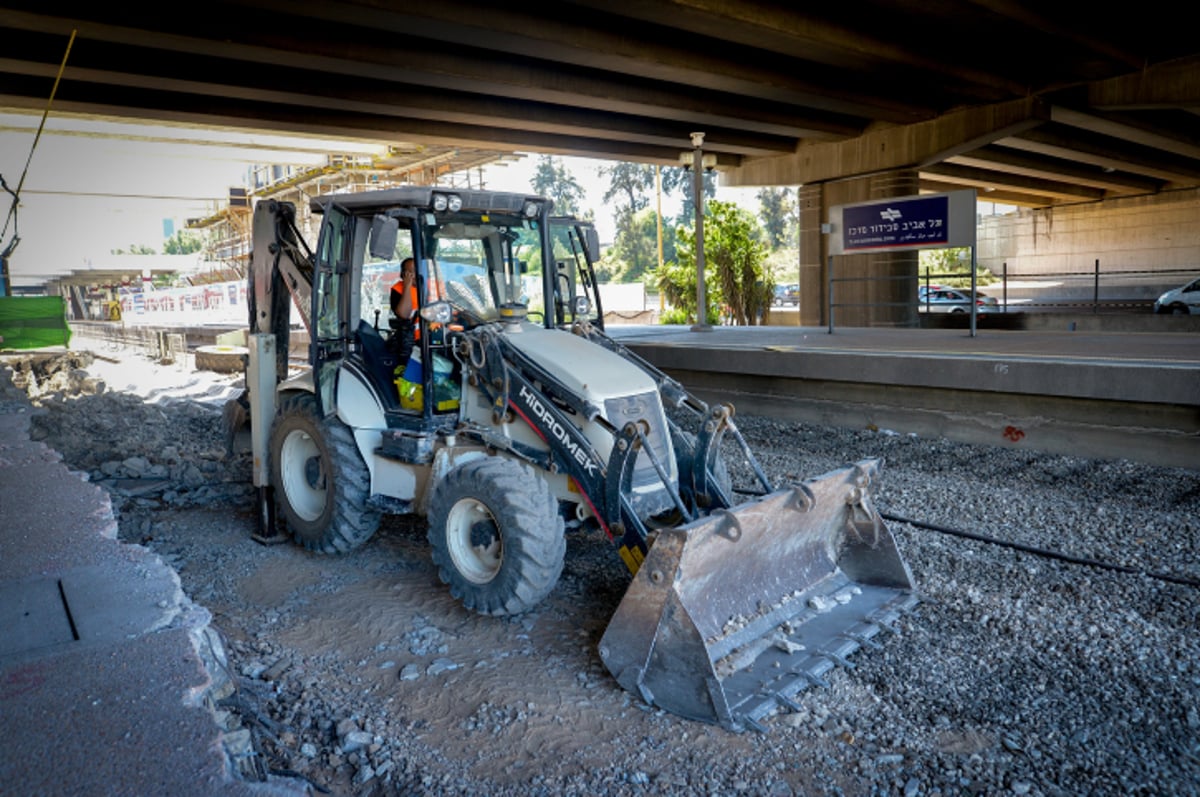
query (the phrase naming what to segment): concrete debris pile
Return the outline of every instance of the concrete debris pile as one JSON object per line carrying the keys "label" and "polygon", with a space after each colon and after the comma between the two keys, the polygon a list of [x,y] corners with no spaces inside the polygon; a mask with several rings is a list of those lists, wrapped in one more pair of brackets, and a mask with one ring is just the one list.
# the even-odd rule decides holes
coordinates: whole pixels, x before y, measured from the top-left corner
{"label": "concrete debris pile", "polygon": [[23,391],[36,403],[41,399],[56,396],[96,395],[105,391],[104,381],[92,375],[86,369],[93,364],[95,357],[91,352],[83,351],[48,355],[30,355],[15,359],[9,365],[12,370],[12,383]]}
{"label": "concrete debris pile", "polygon": [[10,362],[14,385],[26,391],[37,410],[31,422],[31,439],[51,442],[69,465],[109,491],[116,512],[131,508],[217,506],[242,502],[250,494],[249,457],[246,453],[233,454],[224,447],[224,430],[219,405],[177,399],[168,405],[147,402],[143,396],[108,389],[105,380],[88,370],[96,361],[92,353],[84,351],[45,357],[21,357]]}

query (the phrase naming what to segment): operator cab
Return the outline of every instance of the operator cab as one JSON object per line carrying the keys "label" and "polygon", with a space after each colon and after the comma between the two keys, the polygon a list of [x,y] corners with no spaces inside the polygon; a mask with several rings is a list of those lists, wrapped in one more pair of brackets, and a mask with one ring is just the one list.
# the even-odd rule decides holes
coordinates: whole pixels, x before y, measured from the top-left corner
{"label": "operator cab", "polygon": [[[324,407],[332,407],[337,360],[361,372],[384,408],[389,428],[430,429],[454,424],[458,415],[461,367],[456,356],[457,332],[502,320],[519,306],[527,321],[547,328],[569,329],[584,323],[603,328],[603,318],[592,264],[598,257],[598,238],[590,223],[549,215],[550,201],[523,195],[408,187],[385,191],[314,198],[313,206],[324,215],[316,260],[313,296],[314,374]],[[413,364],[399,362],[388,295],[401,274],[401,263],[410,256],[416,264],[418,293]],[[552,252],[554,263],[543,263],[542,251]]]}

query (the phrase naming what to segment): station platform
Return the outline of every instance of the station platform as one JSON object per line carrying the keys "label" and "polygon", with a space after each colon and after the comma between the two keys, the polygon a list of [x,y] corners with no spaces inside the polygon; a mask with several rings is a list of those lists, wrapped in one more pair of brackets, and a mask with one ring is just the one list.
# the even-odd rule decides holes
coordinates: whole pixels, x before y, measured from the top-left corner
{"label": "station platform", "polygon": [[608,334],[709,401],[730,401],[740,410],[821,424],[890,430],[968,442],[1100,458],[1122,457],[1151,464],[1200,468],[1200,326],[1173,323],[1200,319],[1148,319],[1172,323],[1172,332],[1080,331],[1083,324],[1060,320],[1058,329],[977,328],[975,336],[965,329],[825,328],[776,326],[746,327],[713,326],[702,332],[686,326],[609,325]]}

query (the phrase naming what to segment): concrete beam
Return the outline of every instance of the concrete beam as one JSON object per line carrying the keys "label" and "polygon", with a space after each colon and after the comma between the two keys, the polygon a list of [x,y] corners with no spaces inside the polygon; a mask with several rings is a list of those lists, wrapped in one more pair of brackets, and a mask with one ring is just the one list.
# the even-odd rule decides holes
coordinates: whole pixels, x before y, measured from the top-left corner
{"label": "concrete beam", "polygon": [[[580,69],[489,59],[465,49],[447,50],[430,41],[406,37],[404,47],[384,46],[366,41],[335,41],[314,33],[313,38],[284,40],[241,28],[230,28],[230,35],[221,39],[67,18],[7,10],[0,28],[19,38],[23,31],[68,36],[76,28],[79,38],[137,49],[154,62],[183,55],[211,60],[197,63],[185,73],[190,76],[219,73],[228,61],[240,62],[241,71],[279,68],[292,77],[278,82],[301,95],[309,78],[319,75],[360,78],[520,100],[677,121],[690,126],[698,123],[713,128],[737,129],[768,135],[825,140],[859,132],[862,121],[813,110],[801,110],[763,101],[748,101],[744,96],[717,92],[700,93],[649,81],[608,78]],[[126,73],[146,73],[146,61],[129,64]],[[27,70],[46,65],[50,61],[33,60]],[[65,72],[68,77],[80,62],[77,56]],[[240,79],[221,83],[234,88],[244,85]],[[187,21],[180,18],[181,30],[187,31]]]}
{"label": "concrete beam", "polygon": [[854,139],[841,142],[803,145],[792,155],[747,159],[742,166],[724,173],[726,184],[734,186],[772,185],[793,185],[864,176],[897,169],[912,168],[934,163],[992,142],[1033,128],[1049,120],[1049,107],[1035,97],[950,113],[937,119],[899,127],[889,127],[868,132]]}
{"label": "concrete beam", "polygon": [[988,188],[1016,190],[1061,200],[1076,201],[1090,201],[1103,199],[1106,192],[1102,189],[1085,187],[1062,181],[1032,178],[993,170],[957,165],[949,163],[941,163],[924,168],[921,172],[932,174],[944,180],[966,186],[974,186],[984,190]]}
{"label": "concrete beam", "polygon": [[[392,117],[398,122],[421,120],[490,128],[506,126],[538,133],[574,135],[580,130],[588,130],[589,137],[665,147],[674,153],[688,147],[688,140],[678,124],[642,116],[623,115],[457,92],[436,91],[427,87],[369,83],[349,84],[339,80],[300,86],[280,80],[260,80],[252,69],[239,78],[242,84],[171,78],[133,73],[75,67],[70,69],[61,96],[70,98],[72,84],[92,84],[100,88],[86,90],[89,95],[104,96],[115,86],[212,98],[234,99],[294,108],[300,117],[311,109]],[[706,131],[710,142],[728,156],[776,154],[794,149],[794,139],[745,132],[735,129],[711,126]],[[53,78],[58,66],[0,59],[0,73]]]}
{"label": "concrete beam", "polygon": [[361,4],[331,4],[317,0],[251,0],[243,4],[329,23],[359,25],[370,30],[387,30],[406,37],[415,36],[445,43],[484,49],[523,59],[534,57],[594,70],[677,84],[684,90],[696,88],[858,117],[904,122],[933,115],[937,109],[883,98],[879,93],[858,94],[850,88],[834,93],[823,85],[805,80],[801,69],[789,71],[741,55],[734,45],[716,49],[681,33],[665,38],[652,29],[643,31],[625,24],[617,30],[608,15],[580,13],[553,15],[524,10],[520,4],[500,6],[489,2],[472,2],[408,4],[400,11],[384,0],[366,0]]}
{"label": "concrete beam", "polygon": [[1129,75],[1096,82],[1088,87],[1088,105],[1106,111],[1123,111],[1169,109],[1187,107],[1200,112],[1200,55],[1197,55],[1151,66]]}
{"label": "concrete beam", "polygon": [[[650,23],[687,31],[714,39],[732,41],[791,57],[802,52],[805,60],[847,70],[868,73],[894,68],[896,64],[938,75],[946,89],[980,96],[992,92],[994,101],[1028,92],[1027,86],[991,72],[984,72],[970,67],[947,70],[943,52],[933,55],[870,35],[859,27],[848,27],[823,19],[800,6],[789,4],[733,2],[729,0],[664,0],[653,3],[622,4],[621,14]],[[611,7],[611,0],[573,0],[573,5],[581,5],[603,11]]]}
{"label": "concrete beam", "polygon": [[1105,168],[1127,170],[1172,183],[1194,184],[1200,180],[1200,166],[1185,159],[1130,144],[1123,144],[1112,138],[1081,132],[1065,135],[1056,125],[1048,125],[999,140],[997,145]]}
{"label": "concrete beam", "polygon": [[1005,187],[984,186],[974,181],[954,182],[948,178],[928,172],[920,172],[921,189],[933,192],[946,192],[968,188],[979,189],[978,202],[992,202],[1032,208],[1046,207],[1049,198],[1043,194],[1035,194]]}
{"label": "concrete beam", "polygon": [[1051,121],[1087,130],[1128,142],[1172,153],[1188,159],[1200,160],[1200,142],[1183,140],[1167,132],[1158,130],[1143,122],[1107,114],[1089,113],[1059,106],[1054,106],[1051,111]]}
{"label": "concrete beam", "polygon": [[1122,193],[1149,193],[1159,190],[1162,186],[1161,181],[1147,179],[1121,171],[1092,167],[1083,167],[1062,159],[1026,154],[1016,150],[1007,150],[1001,147],[986,147],[949,159],[949,163],[1028,177],[1060,181]]}

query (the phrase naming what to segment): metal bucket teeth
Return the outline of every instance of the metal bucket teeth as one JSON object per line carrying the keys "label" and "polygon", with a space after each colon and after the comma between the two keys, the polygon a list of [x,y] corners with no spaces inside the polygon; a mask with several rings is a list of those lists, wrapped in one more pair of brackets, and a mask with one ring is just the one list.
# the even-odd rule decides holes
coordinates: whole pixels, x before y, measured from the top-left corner
{"label": "metal bucket teeth", "polygon": [[825,684],[825,675],[836,666],[853,666],[848,657],[861,647],[879,647],[873,638],[916,604],[911,575],[881,517],[869,504],[869,486],[879,462],[871,459],[702,519],[677,529],[661,532],[603,635],[600,656],[621,685],[656,706],[688,718],[714,723],[735,731],[762,727],[760,720],[782,708],[794,710],[794,697],[808,686]]}

